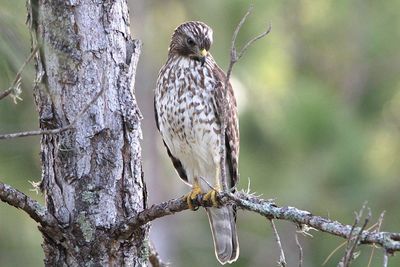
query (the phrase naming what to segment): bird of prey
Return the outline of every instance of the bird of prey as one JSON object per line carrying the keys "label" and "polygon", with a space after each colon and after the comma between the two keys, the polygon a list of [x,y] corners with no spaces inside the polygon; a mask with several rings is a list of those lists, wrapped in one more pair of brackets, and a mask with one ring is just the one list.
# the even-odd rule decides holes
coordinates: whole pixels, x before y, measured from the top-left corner
{"label": "bird of prey", "polygon": [[193,203],[199,194],[205,194],[204,198],[210,200],[214,203],[212,207],[206,209],[213,237],[216,257],[221,264],[231,263],[237,260],[239,253],[239,247],[236,228],[236,210],[234,206],[225,206],[218,208],[215,196],[217,191],[222,189],[220,169],[221,157],[221,120],[224,98],[226,98],[225,119],[226,123],[225,144],[226,188],[234,188],[238,180],[239,135],[236,102],[231,84],[226,79],[226,75],[216,63],[209,51],[213,41],[213,30],[203,22],[191,21],[182,24],[175,29],[170,42],[167,61],[160,70],[156,86],[154,104],[157,128],[160,132],[169,156],[175,168],[181,179],[192,187],[186,199],[190,208],[194,209]]}

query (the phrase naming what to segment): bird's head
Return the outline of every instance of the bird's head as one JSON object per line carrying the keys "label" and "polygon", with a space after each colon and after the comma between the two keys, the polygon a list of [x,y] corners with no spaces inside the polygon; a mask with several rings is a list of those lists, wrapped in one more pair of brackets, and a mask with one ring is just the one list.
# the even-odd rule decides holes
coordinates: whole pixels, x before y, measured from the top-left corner
{"label": "bird's head", "polygon": [[203,65],[207,56],[213,40],[212,37],[213,32],[211,28],[203,22],[195,21],[190,21],[182,24],[176,28],[172,36],[171,41],[169,48],[169,53],[191,58],[202,63]]}

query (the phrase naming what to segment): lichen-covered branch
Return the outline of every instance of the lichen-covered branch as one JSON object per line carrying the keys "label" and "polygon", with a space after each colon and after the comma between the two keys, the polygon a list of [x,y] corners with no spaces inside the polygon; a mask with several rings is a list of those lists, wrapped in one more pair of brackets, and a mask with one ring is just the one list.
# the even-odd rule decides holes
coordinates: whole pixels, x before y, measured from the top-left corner
{"label": "lichen-covered branch", "polygon": [[[352,235],[352,230],[357,233],[362,229],[359,227],[353,228],[352,225],[346,225],[336,221],[319,216],[313,215],[311,212],[288,206],[279,207],[274,202],[267,200],[241,192],[234,193],[226,192],[218,194],[218,198],[221,205],[234,204],[240,209],[255,212],[269,219],[273,219],[290,221],[298,225],[306,225],[326,233],[347,239]],[[150,207],[137,214],[136,216],[132,217],[125,223],[121,224],[116,233],[121,238],[130,234],[138,227],[156,219],[188,209],[184,196],[179,198],[167,201]],[[359,240],[360,244],[375,244],[385,249],[388,253],[392,253],[396,251],[400,251],[400,233],[371,231],[363,230],[359,236]],[[209,206],[209,203],[197,203],[202,206]]]}
{"label": "lichen-covered branch", "polygon": [[0,200],[9,204],[10,205],[15,207],[24,211],[33,219],[37,222],[44,226],[56,224],[54,219],[49,213],[48,215],[47,209],[36,201],[32,199],[23,193],[17,190],[6,184],[0,182]]}

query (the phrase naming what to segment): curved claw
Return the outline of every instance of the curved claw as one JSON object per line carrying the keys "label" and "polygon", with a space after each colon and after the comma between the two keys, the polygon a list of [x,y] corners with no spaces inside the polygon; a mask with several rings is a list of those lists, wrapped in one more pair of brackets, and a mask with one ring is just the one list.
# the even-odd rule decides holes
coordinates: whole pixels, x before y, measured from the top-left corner
{"label": "curved claw", "polygon": [[204,199],[203,197],[203,201],[207,202],[210,201],[212,205],[212,207],[219,207],[219,203],[217,199],[217,193],[218,193],[217,191],[213,189],[214,190],[212,190],[205,194]]}
{"label": "curved claw", "polygon": [[191,192],[189,192],[186,196],[186,201],[189,207],[192,211],[195,211],[199,209],[199,206],[197,205],[196,204],[200,194],[201,195],[202,195],[202,191],[198,183],[196,181],[193,186]]}

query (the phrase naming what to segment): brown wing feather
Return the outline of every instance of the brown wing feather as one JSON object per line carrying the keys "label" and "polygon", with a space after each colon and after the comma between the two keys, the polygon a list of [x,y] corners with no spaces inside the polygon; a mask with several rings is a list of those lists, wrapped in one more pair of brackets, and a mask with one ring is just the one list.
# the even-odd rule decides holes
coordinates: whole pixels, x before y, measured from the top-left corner
{"label": "brown wing feather", "polygon": [[239,133],[236,98],[235,98],[233,89],[229,81],[226,87],[227,91],[225,95],[225,86],[226,76],[224,72],[215,64],[213,72],[216,79],[214,102],[216,106],[216,115],[219,120],[222,112],[223,99],[226,95],[228,98],[227,104],[226,125],[225,141],[226,149],[226,158],[228,166],[231,179],[231,187],[235,186],[239,179],[238,167],[239,145]]}
{"label": "brown wing feather", "polygon": [[[185,181],[186,182],[188,182],[187,174],[185,170],[182,165],[181,161],[175,157],[173,156],[164,140],[163,141],[165,147],[166,147],[168,155],[170,158],[175,168],[181,179]],[[154,111],[157,130],[160,131],[158,117],[157,108],[156,110],[155,99],[154,102]]]}

